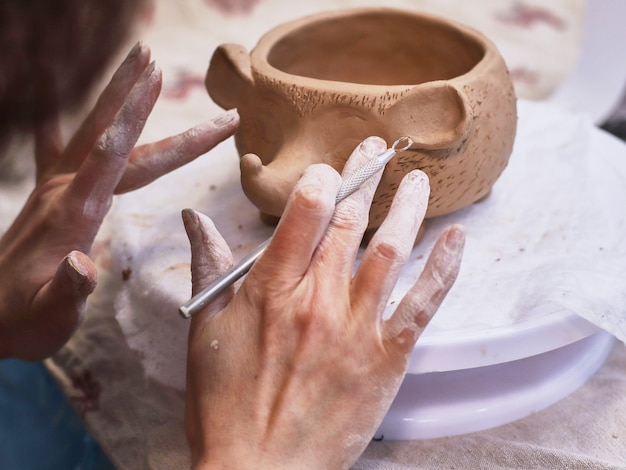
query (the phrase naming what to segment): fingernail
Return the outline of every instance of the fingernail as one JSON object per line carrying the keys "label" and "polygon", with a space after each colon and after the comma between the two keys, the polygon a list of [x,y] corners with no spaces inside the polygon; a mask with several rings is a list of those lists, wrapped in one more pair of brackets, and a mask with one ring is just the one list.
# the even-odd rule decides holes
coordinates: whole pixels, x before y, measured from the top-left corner
{"label": "fingernail", "polygon": [[145,73],[146,75],[150,75],[156,70],[157,66],[156,67],[156,63],[153,59],[153,61],[151,61],[146,69]]}
{"label": "fingernail", "polygon": [[182,209],[182,214],[184,227],[191,244],[192,248],[206,244],[205,229],[204,231],[203,222],[198,212],[190,208]]}
{"label": "fingernail", "polygon": [[387,144],[381,137],[371,136],[362,142],[359,148],[361,153],[365,156],[372,158],[384,152],[387,148]]}
{"label": "fingernail", "polygon": [[86,295],[92,293],[96,286],[97,282],[97,273],[90,273],[89,267],[82,263],[74,251],[66,256],[65,261],[65,270],[75,286],[79,294]]}
{"label": "fingernail", "polygon": [[132,48],[129,52],[124,62],[125,63],[135,62],[140,55],[145,54],[147,59],[149,57],[150,51],[147,47],[142,41],[138,41]]}
{"label": "fingernail", "polygon": [[161,72],[159,67],[154,60],[153,62],[152,60],[146,68],[142,74],[142,75],[138,81],[138,83],[153,83],[159,79]]}
{"label": "fingernail", "polygon": [[144,70],[139,78],[138,82],[136,83],[144,83],[148,82],[153,75],[157,67],[156,63],[157,62],[153,61],[149,63],[149,64]]}
{"label": "fingernail", "polygon": [[133,47],[130,51],[127,56],[127,58],[131,58],[137,55],[139,52],[142,46],[142,42],[140,41],[138,41]]}
{"label": "fingernail", "polygon": [[429,179],[426,173],[420,170],[411,170],[406,176],[406,178],[413,182],[417,186],[421,187],[425,186],[429,186]]}
{"label": "fingernail", "polygon": [[453,224],[449,229],[444,241],[444,245],[446,249],[450,251],[455,252],[459,251],[463,246],[465,242],[465,228],[458,224]]}
{"label": "fingernail", "polygon": [[185,226],[189,226],[192,224],[197,224],[197,219],[196,214],[194,210],[189,208],[186,208],[181,211],[182,219],[183,217],[183,222]]}
{"label": "fingernail", "polygon": [[235,109],[231,109],[212,120],[213,124],[218,127],[223,127],[233,122],[240,117],[239,116],[236,107]]}

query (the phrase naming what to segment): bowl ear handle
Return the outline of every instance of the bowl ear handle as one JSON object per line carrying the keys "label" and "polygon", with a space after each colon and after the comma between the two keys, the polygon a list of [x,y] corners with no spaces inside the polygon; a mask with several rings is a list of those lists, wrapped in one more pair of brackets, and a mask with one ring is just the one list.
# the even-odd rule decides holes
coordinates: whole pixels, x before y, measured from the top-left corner
{"label": "bowl ear handle", "polygon": [[205,80],[205,85],[212,100],[225,109],[230,109],[238,107],[239,103],[243,100],[247,99],[248,90],[254,86],[254,82],[252,75],[249,54],[244,47],[237,44],[222,44],[214,52],[208,68]]}
{"label": "bowl ear handle", "polygon": [[466,95],[448,82],[438,81],[430,83],[426,86],[416,86],[401,98],[385,112],[390,128],[399,135],[409,136],[414,142],[412,149],[437,150],[453,147],[463,141],[468,135],[473,119],[473,114]]}

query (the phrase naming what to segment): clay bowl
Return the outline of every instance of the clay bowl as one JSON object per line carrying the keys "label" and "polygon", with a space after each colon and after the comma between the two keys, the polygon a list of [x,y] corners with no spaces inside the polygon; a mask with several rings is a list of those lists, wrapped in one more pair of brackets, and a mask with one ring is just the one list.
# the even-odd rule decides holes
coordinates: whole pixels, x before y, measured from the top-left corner
{"label": "clay bowl", "polygon": [[402,136],[409,136],[414,143],[410,150],[397,155],[387,166],[370,212],[369,229],[380,226],[402,176],[412,169],[420,168],[430,176],[431,192],[427,218],[453,212],[485,197],[506,166],[512,150],[517,120],[515,95],[507,68],[495,45],[478,31],[443,18],[415,12],[383,8],[332,11],[303,18],[279,26],[265,34],[249,54],[241,45],[223,44],[213,54],[206,77],[206,86],[212,99],[224,109],[238,108],[242,121],[234,140],[241,158],[241,182],[246,195],[264,214],[280,216],[290,192],[305,168],[314,163],[324,162],[341,171],[347,158],[360,141],[371,135],[378,135],[390,143]]}

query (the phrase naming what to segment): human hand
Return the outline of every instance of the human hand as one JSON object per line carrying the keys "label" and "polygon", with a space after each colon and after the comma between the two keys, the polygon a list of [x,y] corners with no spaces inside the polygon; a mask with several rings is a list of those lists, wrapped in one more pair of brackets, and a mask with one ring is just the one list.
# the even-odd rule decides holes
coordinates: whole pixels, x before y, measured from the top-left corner
{"label": "human hand", "polygon": [[[387,217],[368,244],[356,273],[353,269],[377,181],[374,177],[335,208],[335,196],[342,180],[332,168],[318,164],[308,168],[296,186],[269,246],[252,268],[237,293],[230,289],[192,318],[188,346],[186,424],[194,468],[317,469],[347,468],[356,460],[371,439],[394,398],[403,379],[414,344],[457,277],[464,241],[464,231],[455,225],[441,233],[421,275],[387,321],[381,315],[412,248],[426,210],[429,191],[427,176],[418,170],[408,174],[401,183]],[[192,291],[196,294],[233,263],[230,251],[208,218],[187,209],[182,214],[192,247]],[[348,174],[387,147],[380,138],[369,138],[354,151],[343,172]]]}
{"label": "human hand", "polygon": [[97,232],[112,202],[113,194],[128,191],[142,186],[204,153],[232,134],[238,125],[238,117],[235,111],[229,112],[211,122],[200,125],[184,133],[150,144],[134,147],[160,92],[162,80],[160,69],[150,62],[150,50],[139,43],[129,54],[102,93],[94,108],[64,149],[60,136],[57,116],[35,130],[36,186],[14,223],[0,240],[0,357],[15,357],[30,360],[41,359],[52,354],[65,343],[75,329],[85,309],[86,298],[94,290],[97,280],[96,269],[88,255]]}

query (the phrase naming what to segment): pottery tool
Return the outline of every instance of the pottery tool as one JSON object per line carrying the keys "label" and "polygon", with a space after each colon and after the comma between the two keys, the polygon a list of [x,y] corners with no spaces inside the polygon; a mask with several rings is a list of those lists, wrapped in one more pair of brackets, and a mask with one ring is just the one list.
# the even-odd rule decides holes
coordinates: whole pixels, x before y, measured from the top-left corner
{"label": "pottery tool", "polygon": [[[251,268],[254,263],[261,255],[271,241],[271,236],[242,259],[235,265],[180,307],[179,312],[183,318],[188,319],[212,301],[225,289],[245,275]],[[384,168],[387,163],[398,153],[409,149],[413,142],[409,137],[403,136],[396,140],[389,149],[373,158],[344,179],[336,196],[335,205],[353,193],[365,182]]]}

